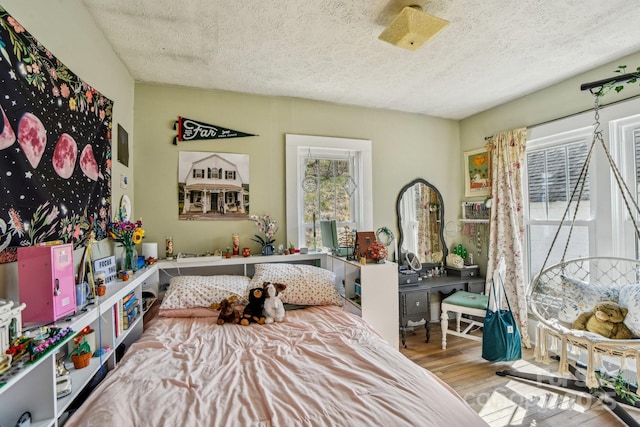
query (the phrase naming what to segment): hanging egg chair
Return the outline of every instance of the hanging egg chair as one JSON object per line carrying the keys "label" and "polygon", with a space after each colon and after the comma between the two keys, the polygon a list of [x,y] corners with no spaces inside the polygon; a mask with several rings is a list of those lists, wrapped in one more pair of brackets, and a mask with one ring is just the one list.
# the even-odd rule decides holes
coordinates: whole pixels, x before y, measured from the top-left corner
{"label": "hanging egg chair", "polygon": [[[630,362],[635,364],[636,378],[640,370],[640,260],[610,257],[589,257],[565,260],[588,174],[589,164],[596,147],[601,147],[609,164],[615,182],[636,232],[636,237],[640,240],[638,225],[640,210],[634,197],[624,181],[603,139],[602,132],[599,128],[599,102],[602,95],[620,82],[637,82],[638,72],[582,85],[581,90],[590,90],[594,97],[595,122],[592,142],[582,169],[548,253],[540,271],[530,283],[527,300],[530,311],[537,320],[535,356],[538,362],[550,362],[552,353],[559,362],[559,377],[530,374],[513,370],[497,372],[500,376],[509,376],[547,385],[588,393],[605,403],[606,407],[628,425],[640,425],[616,402],[640,408],[640,398],[620,395],[618,384],[600,370],[604,357],[619,358],[621,370]],[[579,320],[583,313],[593,312],[596,305],[614,302],[624,317],[622,325],[603,332],[615,338],[588,331]],[[565,222],[569,221],[568,236],[560,262],[546,266]],[[625,390],[635,394],[638,382],[637,377],[635,381],[625,380]],[[583,352],[586,362],[570,356]],[[570,373],[576,376],[576,381],[566,376]],[[573,206],[573,216],[568,214]]]}

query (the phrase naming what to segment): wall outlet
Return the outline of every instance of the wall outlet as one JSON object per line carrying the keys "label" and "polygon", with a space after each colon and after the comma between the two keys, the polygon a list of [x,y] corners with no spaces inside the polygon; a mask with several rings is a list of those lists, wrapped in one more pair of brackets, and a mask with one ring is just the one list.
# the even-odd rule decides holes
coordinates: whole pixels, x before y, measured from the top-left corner
{"label": "wall outlet", "polygon": [[122,189],[126,189],[128,185],[128,178],[123,174],[121,174],[120,177],[120,186]]}

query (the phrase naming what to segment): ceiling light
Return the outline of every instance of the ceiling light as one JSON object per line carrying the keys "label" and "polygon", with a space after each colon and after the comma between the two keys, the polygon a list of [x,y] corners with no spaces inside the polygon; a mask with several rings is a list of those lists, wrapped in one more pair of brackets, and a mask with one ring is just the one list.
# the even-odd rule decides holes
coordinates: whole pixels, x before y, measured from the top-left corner
{"label": "ceiling light", "polygon": [[414,51],[420,47],[427,41],[435,36],[447,26],[450,25],[448,21],[423,12],[420,6],[415,5],[404,7],[401,11],[379,36],[379,39],[387,42],[399,47]]}

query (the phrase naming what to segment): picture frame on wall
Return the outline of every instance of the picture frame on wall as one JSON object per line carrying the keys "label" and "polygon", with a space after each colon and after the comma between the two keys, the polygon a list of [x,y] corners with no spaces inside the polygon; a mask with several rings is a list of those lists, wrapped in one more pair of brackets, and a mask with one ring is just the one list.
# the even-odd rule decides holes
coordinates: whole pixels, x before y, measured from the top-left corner
{"label": "picture frame on wall", "polygon": [[117,137],[118,141],[118,161],[125,166],[129,167],[129,153],[128,138],[128,134],[124,128],[118,123],[118,133]]}
{"label": "picture frame on wall", "polygon": [[465,197],[485,197],[491,194],[491,165],[490,152],[485,147],[464,152],[464,166],[463,170],[465,175]]}

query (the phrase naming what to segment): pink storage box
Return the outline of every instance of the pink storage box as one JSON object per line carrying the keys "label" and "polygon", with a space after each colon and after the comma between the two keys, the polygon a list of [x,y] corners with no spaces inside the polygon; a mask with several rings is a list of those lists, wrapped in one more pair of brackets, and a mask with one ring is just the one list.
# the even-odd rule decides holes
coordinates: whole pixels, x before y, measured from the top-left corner
{"label": "pink storage box", "polygon": [[54,322],[61,318],[75,313],[76,308],[75,295],[75,282],[73,252],[73,244],[61,244],[63,245],[22,247],[18,249],[18,273],[20,302],[25,303],[26,307],[22,313],[23,323],[31,323],[46,324]]}

